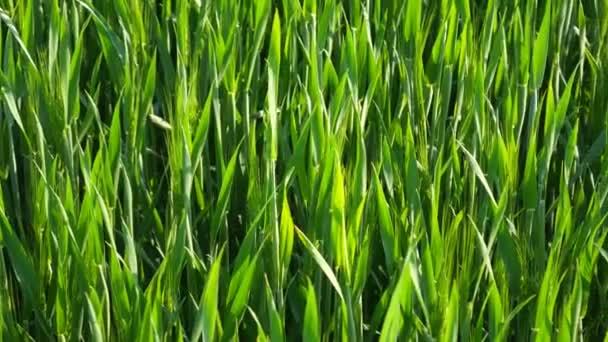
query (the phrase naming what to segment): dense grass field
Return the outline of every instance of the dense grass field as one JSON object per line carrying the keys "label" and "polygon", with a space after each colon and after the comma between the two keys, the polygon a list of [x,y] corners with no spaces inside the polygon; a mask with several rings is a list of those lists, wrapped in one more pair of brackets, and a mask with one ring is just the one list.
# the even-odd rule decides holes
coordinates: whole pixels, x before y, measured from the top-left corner
{"label": "dense grass field", "polygon": [[608,0],[241,0],[0,0],[0,341],[339,341],[502,341],[608,341]]}

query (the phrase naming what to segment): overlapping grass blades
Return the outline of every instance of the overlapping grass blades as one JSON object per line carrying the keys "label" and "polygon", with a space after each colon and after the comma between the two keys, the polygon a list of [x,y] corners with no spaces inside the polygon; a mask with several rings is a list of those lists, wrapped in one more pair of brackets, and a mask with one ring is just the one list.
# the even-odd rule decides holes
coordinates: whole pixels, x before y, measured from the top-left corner
{"label": "overlapping grass blades", "polygon": [[0,0],[0,340],[243,341],[254,340],[356,341],[363,340],[600,340],[608,338],[608,202],[608,2],[599,0],[457,1],[224,0],[133,0]]}

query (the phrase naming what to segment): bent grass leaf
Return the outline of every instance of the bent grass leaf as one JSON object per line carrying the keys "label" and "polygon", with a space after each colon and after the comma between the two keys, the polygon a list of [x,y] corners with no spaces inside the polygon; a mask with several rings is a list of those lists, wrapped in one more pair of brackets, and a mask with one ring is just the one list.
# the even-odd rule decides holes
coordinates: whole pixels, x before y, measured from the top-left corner
{"label": "bent grass leaf", "polygon": [[38,306],[39,302],[39,279],[33,264],[28,255],[26,250],[9,223],[3,211],[4,210],[0,210],[0,227],[2,235],[2,243],[7,250],[10,261],[17,277],[18,282],[23,289],[25,302],[29,305]]}
{"label": "bent grass leaf", "polygon": [[344,298],[340,284],[330,265],[327,262],[323,256],[310,240],[306,236],[298,227],[295,227],[296,232],[300,240],[306,249],[308,251],[327,278],[342,301],[344,301]]}
{"label": "bent grass leaf", "polygon": [[477,162],[474,156],[459,142],[457,142],[465,154],[473,171],[481,183],[489,197],[495,209],[497,207],[497,203],[494,196],[489,184],[481,168]]}

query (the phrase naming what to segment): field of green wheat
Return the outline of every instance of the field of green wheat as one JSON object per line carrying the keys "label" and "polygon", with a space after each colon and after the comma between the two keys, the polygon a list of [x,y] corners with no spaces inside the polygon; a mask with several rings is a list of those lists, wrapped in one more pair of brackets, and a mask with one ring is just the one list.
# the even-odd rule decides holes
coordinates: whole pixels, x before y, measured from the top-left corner
{"label": "field of green wheat", "polygon": [[0,341],[608,341],[608,0],[0,0]]}

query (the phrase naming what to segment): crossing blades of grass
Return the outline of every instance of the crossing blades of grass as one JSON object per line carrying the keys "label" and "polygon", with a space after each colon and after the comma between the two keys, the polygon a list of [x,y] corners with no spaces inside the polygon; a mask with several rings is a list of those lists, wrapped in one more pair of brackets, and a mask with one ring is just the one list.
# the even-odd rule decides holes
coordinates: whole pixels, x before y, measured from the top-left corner
{"label": "crossing blades of grass", "polygon": [[608,200],[607,53],[608,11],[605,1],[345,0],[219,1],[156,0],[70,1],[0,0],[0,340],[266,341],[459,340],[603,340],[608,330],[607,230]]}

